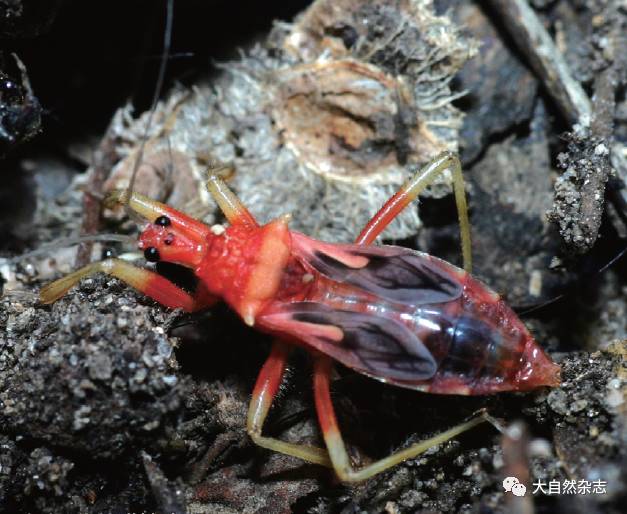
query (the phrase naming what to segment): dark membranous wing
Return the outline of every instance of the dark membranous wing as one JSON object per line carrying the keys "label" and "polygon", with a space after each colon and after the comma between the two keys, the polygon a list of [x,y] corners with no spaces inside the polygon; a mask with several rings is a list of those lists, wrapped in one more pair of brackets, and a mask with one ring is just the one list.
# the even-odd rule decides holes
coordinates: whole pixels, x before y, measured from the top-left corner
{"label": "dark membranous wing", "polygon": [[335,281],[349,284],[369,292],[383,299],[403,304],[416,305],[447,302],[459,298],[462,292],[462,286],[458,280],[427,256],[405,248],[390,246],[378,246],[346,245],[322,243],[299,234],[294,236],[294,249],[296,253],[321,274]]}
{"label": "dark membranous wing", "polygon": [[280,309],[262,316],[260,320],[266,325],[285,334],[289,334],[337,360],[347,366],[370,375],[384,379],[411,381],[427,380],[435,374],[437,366],[433,356],[416,335],[403,324],[391,318],[344,310],[337,310],[320,303],[310,302],[296,302],[282,305]]}

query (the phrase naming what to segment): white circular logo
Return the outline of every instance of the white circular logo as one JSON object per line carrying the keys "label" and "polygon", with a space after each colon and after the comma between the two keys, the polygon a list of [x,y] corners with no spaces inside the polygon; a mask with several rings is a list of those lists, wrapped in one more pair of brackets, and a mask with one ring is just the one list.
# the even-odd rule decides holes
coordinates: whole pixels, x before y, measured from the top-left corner
{"label": "white circular logo", "polygon": [[525,495],[526,491],[526,487],[522,483],[518,483],[514,485],[513,484],[511,491],[515,496],[522,497]]}
{"label": "white circular logo", "polygon": [[512,492],[515,496],[522,497],[526,494],[526,486],[521,483],[516,477],[508,476],[503,481],[503,487],[506,492]]}

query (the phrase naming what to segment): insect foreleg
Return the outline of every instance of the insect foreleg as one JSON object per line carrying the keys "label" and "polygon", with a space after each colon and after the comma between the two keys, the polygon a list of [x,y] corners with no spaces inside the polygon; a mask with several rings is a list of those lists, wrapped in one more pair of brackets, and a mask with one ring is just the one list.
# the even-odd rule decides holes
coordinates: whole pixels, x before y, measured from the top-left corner
{"label": "insect foreleg", "polygon": [[340,432],[331,399],[330,390],[330,375],[332,367],[331,361],[326,357],[317,357],[314,363],[314,390],[316,407],[325,442],[335,471],[339,478],[345,482],[356,482],[364,480],[377,474],[408,459],[413,458],[432,447],[443,443],[484,421],[484,417],[476,417],[464,423],[458,425],[433,437],[414,444],[407,448],[375,462],[358,470],[353,469]]}
{"label": "insect foreleg", "polygon": [[305,445],[298,445],[263,436],[262,431],[263,425],[283,378],[286,367],[289,350],[287,346],[280,342],[274,342],[270,355],[266,361],[258,377],[253,393],[249,408],[247,420],[247,431],[255,443],[262,447],[285,454],[296,457],[309,462],[331,467],[331,462],[326,451],[322,449]]}
{"label": "insect foreleg", "polygon": [[119,279],[168,308],[181,308],[189,313],[209,306],[216,302],[214,298],[208,296],[202,288],[198,289],[195,295],[191,295],[180,288],[162,276],[152,271],[137,267],[123,260],[112,258],[90,264],[80,269],[44,286],[40,291],[40,299],[43,304],[51,304],[64,295],[83,278],[98,272],[103,272]]}
{"label": "insect foreleg", "polygon": [[471,249],[470,228],[463,176],[459,159],[454,153],[446,151],[442,153],[422,168],[402,186],[396,194],[392,196],[367,224],[356,239],[357,244],[368,244],[373,242],[376,238],[408,204],[415,200],[422,191],[447,169],[451,169],[453,180],[453,186],[460,227],[463,261],[465,270],[471,272],[472,264]]}

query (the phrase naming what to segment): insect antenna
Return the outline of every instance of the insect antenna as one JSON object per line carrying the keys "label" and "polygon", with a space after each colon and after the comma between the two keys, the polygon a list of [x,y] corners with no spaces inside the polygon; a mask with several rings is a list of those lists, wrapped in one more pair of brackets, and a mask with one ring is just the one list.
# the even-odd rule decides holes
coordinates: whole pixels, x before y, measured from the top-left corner
{"label": "insect antenna", "polygon": [[143,159],[144,152],[150,129],[162,90],[165,79],[165,74],[171,47],[171,42],[173,19],[173,8],[174,0],[166,0],[166,15],[163,45],[163,53],[159,68],[156,86],[152,100],[151,107],[146,123],[144,134],[137,152],[124,201],[125,211],[133,219],[134,215],[130,207],[130,199],[134,189],[134,185],[139,168]]}
{"label": "insect antenna", "polygon": [[[537,311],[554,304],[570,294],[570,291],[565,291],[541,303],[520,311],[516,310],[518,315],[521,316],[529,314]],[[588,279],[601,274],[618,262],[627,252],[627,246],[625,246],[606,263],[600,268],[590,273],[585,273],[584,278]]]}

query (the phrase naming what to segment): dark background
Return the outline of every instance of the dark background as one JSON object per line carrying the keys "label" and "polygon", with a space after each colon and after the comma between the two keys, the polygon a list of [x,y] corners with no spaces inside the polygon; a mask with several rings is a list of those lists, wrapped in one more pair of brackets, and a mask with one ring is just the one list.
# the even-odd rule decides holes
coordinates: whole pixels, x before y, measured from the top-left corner
{"label": "dark background", "polygon": [[[20,77],[9,54],[14,51],[26,65],[33,90],[44,108],[43,135],[37,138],[36,144],[80,134],[102,132],[117,108],[131,98],[140,113],[148,107],[154,94],[159,65],[162,57],[167,2],[150,0],[126,1],[67,1],[30,2],[20,17],[9,19],[0,15],[0,44],[4,52],[4,67],[16,80]],[[171,55],[167,67],[166,89],[175,81],[190,83],[197,74],[210,72],[216,62],[236,58],[239,46],[267,32],[274,20],[290,20],[308,4],[307,0],[264,2],[249,0],[179,0],[174,3]],[[0,14],[8,8],[4,2],[0,2]]]}

